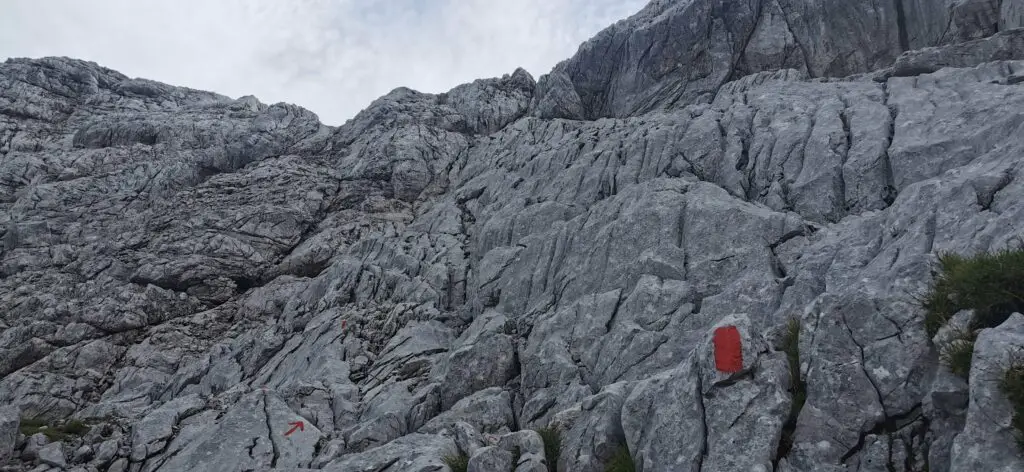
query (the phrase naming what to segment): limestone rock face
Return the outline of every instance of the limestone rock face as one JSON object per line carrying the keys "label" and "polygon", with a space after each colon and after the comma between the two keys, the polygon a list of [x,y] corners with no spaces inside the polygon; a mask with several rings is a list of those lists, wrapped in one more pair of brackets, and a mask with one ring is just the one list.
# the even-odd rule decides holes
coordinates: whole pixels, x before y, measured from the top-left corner
{"label": "limestone rock face", "polygon": [[723,84],[753,73],[789,68],[802,70],[815,77],[840,77],[885,68],[903,52],[986,37],[998,32],[1023,26],[1021,1],[985,0],[888,0],[873,2],[834,0],[654,0],[639,13],[604,30],[582,46],[576,55],[557,66],[540,88],[536,116],[573,118],[623,117],[710,100]]}
{"label": "limestone rock face", "polygon": [[954,441],[951,456],[951,470],[967,470],[980,467],[995,471],[1009,471],[1024,469],[1024,460],[1018,453],[1015,432],[1010,425],[1014,410],[999,388],[1000,373],[1010,362],[1013,356],[1019,356],[1024,348],[1024,315],[1014,313],[1006,322],[995,328],[982,330],[975,345],[970,376],[970,400],[963,432]]}
{"label": "limestone rock face", "polygon": [[[1000,250],[1024,238],[1024,65],[1021,2],[1007,0],[655,0],[637,14],[606,29],[537,81],[523,70],[431,94],[396,88],[339,128],[323,126],[310,111],[130,78],[96,64],[67,58],[11,59],[0,65],[0,400],[0,453],[17,472],[55,467],[141,472],[208,470],[444,471],[448,460],[464,457],[473,469],[598,471],[623,450],[641,471],[957,471],[1021,469],[1006,401],[994,380],[983,376],[1020,345],[1020,315],[980,334],[969,384],[944,369],[914,297],[932,282],[937,253]],[[738,332],[739,368],[722,372],[715,332],[722,327]],[[789,365],[782,338],[791,319],[799,325],[799,365]],[[22,418],[65,429],[27,437],[17,431]],[[554,433],[562,439],[556,456],[543,443]]]}
{"label": "limestone rock face", "polygon": [[19,433],[20,417],[20,409],[15,405],[8,405],[0,408],[0,461],[7,461],[13,457]]}

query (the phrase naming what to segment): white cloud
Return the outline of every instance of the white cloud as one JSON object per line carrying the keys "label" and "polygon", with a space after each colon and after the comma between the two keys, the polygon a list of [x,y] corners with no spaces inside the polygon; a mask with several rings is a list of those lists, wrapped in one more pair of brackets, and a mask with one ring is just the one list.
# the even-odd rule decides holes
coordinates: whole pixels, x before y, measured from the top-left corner
{"label": "white cloud", "polygon": [[91,60],[130,75],[234,96],[253,95],[268,103],[281,101],[299,104],[317,113],[328,124],[341,124],[377,97],[400,85],[427,92],[439,92],[476,78],[499,76],[522,66],[537,77],[576,51],[578,45],[606,26],[641,9],[646,0],[128,0],[4,0],[0,5],[0,58],[15,57],[67,56]]}

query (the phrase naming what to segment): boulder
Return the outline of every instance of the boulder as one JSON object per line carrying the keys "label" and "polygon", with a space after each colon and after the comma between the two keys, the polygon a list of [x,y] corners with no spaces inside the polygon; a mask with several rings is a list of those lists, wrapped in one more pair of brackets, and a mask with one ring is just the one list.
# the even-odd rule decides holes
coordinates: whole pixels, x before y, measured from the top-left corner
{"label": "boulder", "polygon": [[63,442],[57,441],[43,446],[38,452],[38,460],[44,464],[63,469],[67,466],[66,456],[65,455]]}

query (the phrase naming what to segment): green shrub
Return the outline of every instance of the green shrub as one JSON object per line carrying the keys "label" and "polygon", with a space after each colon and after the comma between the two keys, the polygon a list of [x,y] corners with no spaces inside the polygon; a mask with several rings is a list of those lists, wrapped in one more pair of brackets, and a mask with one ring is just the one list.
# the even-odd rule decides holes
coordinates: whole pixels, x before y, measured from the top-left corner
{"label": "green shrub", "polygon": [[954,331],[950,340],[947,344],[941,347],[940,358],[943,363],[948,366],[951,372],[967,380],[969,379],[974,347],[978,332],[970,328],[965,328]]}
{"label": "green shrub", "polygon": [[544,443],[545,459],[546,459],[549,472],[557,472],[561,448],[561,435],[559,430],[555,427],[547,427],[536,430],[542,438]]}
{"label": "green shrub", "polygon": [[467,472],[469,457],[465,454],[459,454],[457,455],[447,455],[442,458],[442,462],[453,472]]}
{"label": "green shrub", "polygon": [[790,412],[784,424],[777,453],[777,460],[787,456],[792,447],[797,420],[806,400],[806,383],[801,379],[799,346],[800,330],[800,319],[793,318],[788,322],[786,331],[782,340],[782,350],[786,353],[792,382],[790,389],[792,400]]}
{"label": "green shrub", "polygon": [[1010,401],[1012,408],[1011,426],[1015,429],[1015,434],[1019,447],[1024,450],[1024,361],[1019,356],[1015,356],[1000,382],[1001,389]]}
{"label": "green shrub", "polygon": [[632,457],[627,445],[624,444],[620,446],[616,452],[608,461],[605,466],[605,472],[635,472],[635,465]]}
{"label": "green shrub", "polygon": [[925,310],[925,328],[931,338],[958,310],[973,309],[975,313],[971,326],[974,330],[998,326],[1016,311],[1024,311],[1024,247],[966,257],[954,254],[943,254],[939,256],[940,272],[930,291],[920,300]]}

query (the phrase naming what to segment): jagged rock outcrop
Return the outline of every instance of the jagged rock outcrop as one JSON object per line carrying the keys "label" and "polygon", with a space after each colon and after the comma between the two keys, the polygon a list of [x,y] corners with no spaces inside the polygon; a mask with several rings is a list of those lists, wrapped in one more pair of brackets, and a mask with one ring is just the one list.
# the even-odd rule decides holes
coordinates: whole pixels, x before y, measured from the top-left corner
{"label": "jagged rock outcrop", "polygon": [[[11,420],[0,421],[0,456],[11,448],[10,471],[56,468],[142,472],[205,470],[439,471],[448,457],[464,455],[474,469],[500,463],[533,472],[557,464],[559,471],[597,471],[624,446],[642,471],[1011,470],[1019,465],[1007,424],[984,413],[1008,408],[991,381],[958,382],[942,369],[914,296],[931,283],[935,253],[998,250],[1023,237],[1024,60],[1020,1],[928,0],[656,0],[638,14],[605,30],[536,83],[525,71],[463,85],[437,95],[396,88],[340,128],[327,127],[301,107],[225,97],[125,76],[95,64],[67,58],[10,59],[0,67],[0,403],[16,405],[18,417],[69,431],[53,442],[43,434],[11,438]],[[981,334],[974,369],[989,369],[1023,341],[1019,316]],[[737,326],[743,348],[741,370],[727,375],[716,371],[714,331]],[[791,369],[778,339],[791,318],[800,324],[799,365]],[[535,429],[558,428],[563,448],[549,458]],[[793,386],[806,384],[806,403],[796,412]]]}
{"label": "jagged rock outcrop", "polygon": [[624,117],[665,108],[673,109],[701,101],[710,101],[722,84],[751,74],[783,68],[800,69],[815,77],[841,77],[885,68],[905,51],[975,39],[1021,26],[1022,2],[1015,0],[884,0],[869,3],[843,0],[654,0],[638,14],[607,29],[583,45],[574,57],[558,65],[546,81],[540,102],[561,104],[538,108],[538,116],[589,119],[601,117]]}

